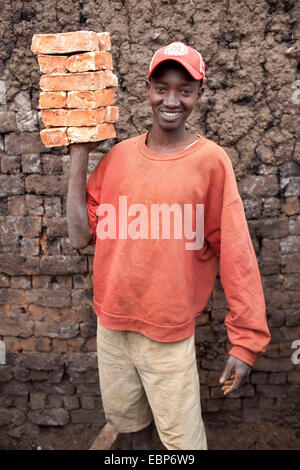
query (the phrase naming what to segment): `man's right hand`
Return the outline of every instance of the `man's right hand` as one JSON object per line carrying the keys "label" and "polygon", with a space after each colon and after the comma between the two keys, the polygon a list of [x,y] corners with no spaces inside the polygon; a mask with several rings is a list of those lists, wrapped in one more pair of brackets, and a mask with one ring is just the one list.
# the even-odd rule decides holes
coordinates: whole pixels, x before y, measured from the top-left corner
{"label": "man's right hand", "polygon": [[74,151],[78,151],[87,152],[87,153],[93,150],[97,147],[103,142],[99,141],[98,142],[94,142],[78,143],[74,143],[69,145],[70,151],[71,154]]}

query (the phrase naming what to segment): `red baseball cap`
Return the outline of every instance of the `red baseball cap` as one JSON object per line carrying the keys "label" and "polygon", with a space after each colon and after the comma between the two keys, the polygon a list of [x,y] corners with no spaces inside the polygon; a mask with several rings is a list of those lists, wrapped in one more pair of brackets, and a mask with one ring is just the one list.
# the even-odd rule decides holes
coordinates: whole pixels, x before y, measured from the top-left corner
{"label": "red baseball cap", "polygon": [[170,44],[161,48],[155,52],[151,60],[148,72],[148,80],[156,67],[163,62],[169,60],[173,60],[179,62],[190,74],[194,79],[198,80],[202,79],[202,85],[204,84],[205,78],[205,65],[202,57],[200,53],[191,47],[181,42],[174,42]]}

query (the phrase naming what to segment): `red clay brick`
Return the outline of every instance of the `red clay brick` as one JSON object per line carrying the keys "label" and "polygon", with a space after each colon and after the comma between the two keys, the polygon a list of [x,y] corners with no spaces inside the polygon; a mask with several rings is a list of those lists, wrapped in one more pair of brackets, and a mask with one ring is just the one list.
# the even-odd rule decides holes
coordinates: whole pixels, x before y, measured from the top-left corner
{"label": "red clay brick", "polygon": [[104,71],[92,72],[73,73],[63,74],[46,74],[41,76],[40,81],[40,87],[42,91],[91,91],[100,90],[109,87],[114,87],[118,85],[118,77],[110,70],[102,70]]}
{"label": "red clay brick", "polygon": [[69,144],[69,141],[67,133],[67,128],[65,127],[61,128],[56,128],[44,129],[40,131],[41,140],[46,147],[64,146]]}
{"label": "red clay brick", "polygon": [[104,106],[109,106],[114,104],[115,99],[114,88],[106,88],[106,89],[94,91],[71,91],[67,93],[67,108],[93,109],[98,108]]}
{"label": "red clay brick", "polygon": [[63,92],[41,92],[39,98],[39,105],[40,109],[62,108],[66,108],[67,106],[67,93],[62,91]]}
{"label": "red clay brick", "polygon": [[98,37],[99,43],[99,50],[103,50],[106,51],[111,49],[111,45],[110,34],[109,32],[102,32],[100,33],[96,33]]}
{"label": "red clay brick", "polygon": [[34,54],[53,54],[77,52],[91,51],[95,51],[99,50],[99,43],[105,42],[95,32],[89,31],[77,31],[75,32],[53,34],[35,34],[32,39],[31,50]]}
{"label": "red clay brick", "polygon": [[104,122],[117,122],[119,118],[119,108],[116,106],[108,106],[104,108],[105,110]]}
{"label": "red clay brick", "polygon": [[95,142],[107,139],[116,137],[115,129],[113,124],[104,123],[94,127],[68,127],[67,132],[70,142],[70,143],[83,142]]}
{"label": "red clay brick", "polygon": [[67,56],[62,56],[42,55],[38,55],[38,64],[39,62],[40,71],[47,74],[52,73],[67,73],[66,63],[68,58]]}
{"label": "red clay brick", "polygon": [[[65,127],[73,126],[77,127],[84,126],[95,126],[100,123],[105,122],[106,109],[105,107],[93,110],[70,109],[50,109],[41,111],[41,117],[43,122],[46,127]],[[109,117],[109,110],[107,114]],[[113,115],[113,111],[111,114]]]}
{"label": "red clay brick", "polygon": [[109,52],[101,51],[95,51],[79,54],[75,54],[67,58],[66,63],[66,69],[71,72],[81,72],[94,71],[108,69],[113,70],[112,56]]}

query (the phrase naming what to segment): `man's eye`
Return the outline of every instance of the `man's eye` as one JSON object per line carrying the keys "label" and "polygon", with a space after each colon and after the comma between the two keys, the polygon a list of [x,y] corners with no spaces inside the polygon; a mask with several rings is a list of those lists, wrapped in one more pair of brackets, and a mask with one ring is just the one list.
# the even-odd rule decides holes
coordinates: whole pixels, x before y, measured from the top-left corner
{"label": "man's eye", "polygon": [[165,90],[165,88],[163,87],[158,87],[156,88],[158,92],[164,92]]}
{"label": "man's eye", "polygon": [[182,90],[182,93],[186,96],[190,95],[192,92],[191,90],[185,89],[186,90]]}

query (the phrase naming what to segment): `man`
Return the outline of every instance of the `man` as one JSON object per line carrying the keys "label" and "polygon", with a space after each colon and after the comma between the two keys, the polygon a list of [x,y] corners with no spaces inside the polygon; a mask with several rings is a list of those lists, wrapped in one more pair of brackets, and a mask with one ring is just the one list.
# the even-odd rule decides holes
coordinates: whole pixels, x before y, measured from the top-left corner
{"label": "man", "polygon": [[[197,319],[204,309],[213,289],[217,271],[220,265],[220,278],[230,310],[225,321],[229,338],[233,346],[220,380],[225,396],[245,382],[258,355],[264,352],[270,340],[260,275],[231,161],[222,148],[202,135],[190,134],[185,127],[186,120],[202,97],[205,80],[205,66],[201,55],[189,46],[176,42],[157,50],[151,61],[146,84],[153,113],[153,124],[150,131],[116,144],[99,163],[86,184],[88,153],[100,143],[70,145],[71,164],[67,207],[67,217],[70,240],[74,248],[82,248],[90,244],[96,244],[94,260],[94,305],[98,320],[97,342],[101,393],[107,422],[118,432],[132,433],[134,449],[151,449],[151,424],[154,419],[162,443],[167,449],[198,450],[208,449],[201,413],[199,383],[195,354],[194,333]],[[173,235],[170,229],[172,211]]]}

